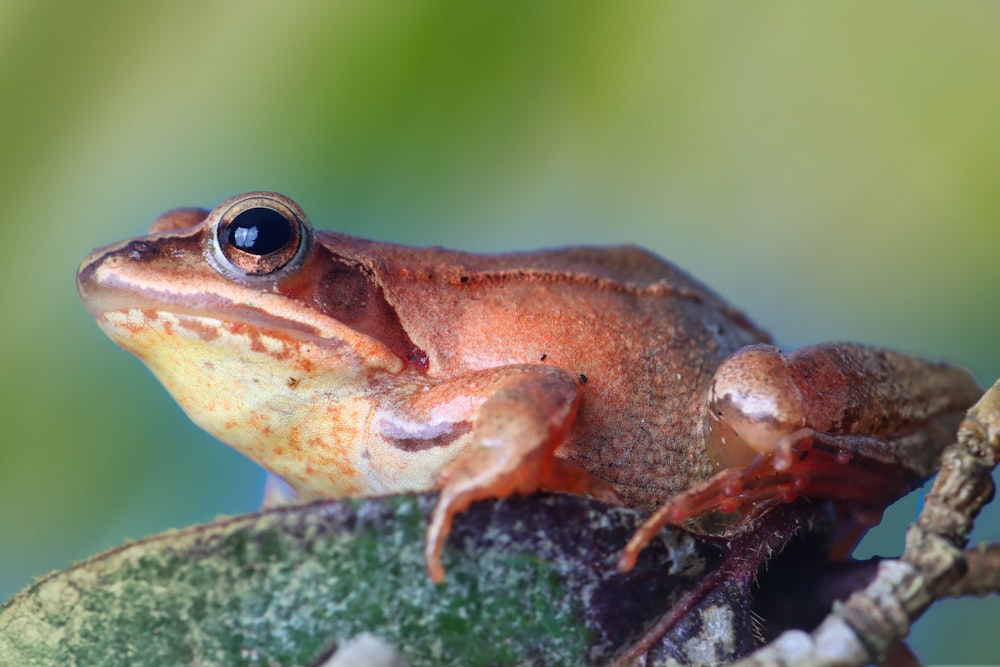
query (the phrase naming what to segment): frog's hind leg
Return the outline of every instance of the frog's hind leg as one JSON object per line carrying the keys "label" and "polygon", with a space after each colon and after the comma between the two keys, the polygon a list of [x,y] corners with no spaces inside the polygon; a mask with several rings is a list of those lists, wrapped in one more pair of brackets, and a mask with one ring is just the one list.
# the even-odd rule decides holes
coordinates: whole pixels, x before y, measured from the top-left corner
{"label": "frog's hind leg", "polygon": [[666,523],[678,524],[714,511],[763,512],[761,505],[804,497],[834,499],[839,510],[838,524],[868,524],[883,508],[937,470],[940,452],[951,440],[964,411],[981,393],[975,379],[962,369],[877,348],[847,343],[827,343],[798,350],[787,356],[771,345],[750,345],[732,354],[717,368],[707,399],[703,431],[706,453],[721,473],[668,500],[637,532],[621,557],[619,569],[630,569],[640,551]]}
{"label": "frog's hind leg", "polygon": [[[664,526],[681,524],[714,511],[725,513],[740,511],[750,514],[762,511],[775,502],[788,503],[802,497],[837,500],[839,509],[852,512],[844,520],[858,528],[850,534],[858,536],[881,517],[880,509],[916,486],[920,480],[918,476],[894,463],[877,460],[857,453],[861,447],[857,437],[822,434],[802,429],[794,441],[778,447],[776,451],[759,454],[748,465],[723,470],[704,482],[672,497],[643,523],[626,546],[619,561],[619,570],[626,571],[632,568],[640,552]],[[844,545],[838,545],[838,551],[844,551]],[[855,538],[844,537],[844,543]]]}

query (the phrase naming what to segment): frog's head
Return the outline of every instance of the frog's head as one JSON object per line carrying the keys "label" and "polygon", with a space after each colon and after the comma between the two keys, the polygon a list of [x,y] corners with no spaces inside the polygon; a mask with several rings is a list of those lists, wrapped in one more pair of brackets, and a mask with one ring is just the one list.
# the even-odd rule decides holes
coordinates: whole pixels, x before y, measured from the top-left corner
{"label": "frog's head", "polygon": [[[191,208],[172,210],[154,221],[149,234],[95,250],[84,259],[77,276],[78,289],[87,308],[110,337],[152,366],[175,365],[179,358],[190,357],[206,361],[224,356],[226,362],[244,357],[240,364],[263,357],[282,360],[282,367],[290,376],[322,364],[325,373],[357,374],[370,367],[399,371],[408,352],[398,330],[398,322],[368,268],[337,254],[318,240],[304,212],[293,201],[277,193],[255,192],[231,198],[212,211]],[[298,348],[311,347],[309,357]]]}
{"label": "frog's head", "polygon": [[[86,306],[109,337],[138,356],[154,373],[197,424],[257,459],[251,441],[279,426],[275,423],[300,421],[303,404],[339,402],[341,409],[365,409],[358,397],[376,373],[396,373],[419,361],[370,267],[351,258],[346,236],[335,249],[315,232],[300,207],[280,194],[256,192],[231,198],[212,211],[180,208],[156,219],[149,234],[96,250],[84,259],[77,276],[78,289]],[[337,415],[342,424],[358,415]]]}

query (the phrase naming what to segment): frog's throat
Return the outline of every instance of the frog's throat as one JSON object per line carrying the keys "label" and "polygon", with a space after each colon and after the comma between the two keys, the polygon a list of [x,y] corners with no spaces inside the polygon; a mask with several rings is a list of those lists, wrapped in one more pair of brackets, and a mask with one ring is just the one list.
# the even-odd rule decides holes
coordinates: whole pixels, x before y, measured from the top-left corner
{"label": "frog's throat", "polygon": [[355,465],[361,460],[371,409],[363,379],[373,371],[345,345],[334,345],[292,335],[280,330],[261,330],[240,322],[228,322],[161,311],[131,309],[105,312],[97,320],[106,334],[142,360],[195,424],[228,445],[275,472],[306,497],[338,497],[362,492],[364,474]]}

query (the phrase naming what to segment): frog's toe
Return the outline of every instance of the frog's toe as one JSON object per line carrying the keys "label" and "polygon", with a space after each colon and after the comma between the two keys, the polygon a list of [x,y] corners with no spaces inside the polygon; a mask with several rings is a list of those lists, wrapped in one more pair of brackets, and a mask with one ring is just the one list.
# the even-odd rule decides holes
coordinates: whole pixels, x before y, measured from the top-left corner
{"label": "frog's toe", "polygon": [[678,523],[679,519],[678,508],[676,504],[668,501],[649,517],[635,532],[623,550],[616,568],[621,572],[628,572],[633,568],[639,555],[663,527],[672,523]]}
{"label": "frog's toe", "polygon": [[569,460],[556,457],[552,460],[548,474],[542,483],[541,488],[548,491],[562,492],[574,495],[591,497],[609,503],[621,505],[622,501],[615,488],[609,483],[595,476],[577,464]]}

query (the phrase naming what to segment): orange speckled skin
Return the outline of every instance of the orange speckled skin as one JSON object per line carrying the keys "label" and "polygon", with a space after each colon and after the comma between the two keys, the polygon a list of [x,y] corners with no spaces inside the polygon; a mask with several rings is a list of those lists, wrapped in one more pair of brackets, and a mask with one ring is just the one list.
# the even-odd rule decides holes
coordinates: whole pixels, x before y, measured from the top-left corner
{"label": "orange speckled skin", "polygon": [[[694,486],[719,506],[730,492],[710,480],[717,468],[745,464],[761,451],[768,455],[790,431],[818,431],[853,451],[876,448],[948,412],[934,428],[934,447],[955,413],[974,399],[979,387],[966,374],[916,360],[900,366],[880,351],[840,344],[787,361],[772,347],[744,347],[767,342],[769,337],[691,277],[640,248],[578,248],[488,256],[431,248],[412,248],[314,230],[293,201],[273,193],[252,193],[229,199],[214,210],[177,209],[156,220],[150,234],[92,252],[78,273],[79,293],[105,333],[144,361],[197,424],[286,480],[302,499],[443,489],[428,535],[427,556],[431,578],[442,578],[438,556],[454,515],[476,500],[543,488],[590,494],[649,511]],[[229,227],[262,209],[288,221],[289,241],[265,257],[241,252]],[[766,497],[788,495],[771,476],[758,481]],[[863,442],[836,437],[889,424]],[[816,489],[828,494],[845,473],[833,472]],[[954,400],[928,401],[943,392]],[[715,379],[720,364],[730,371]]]}

